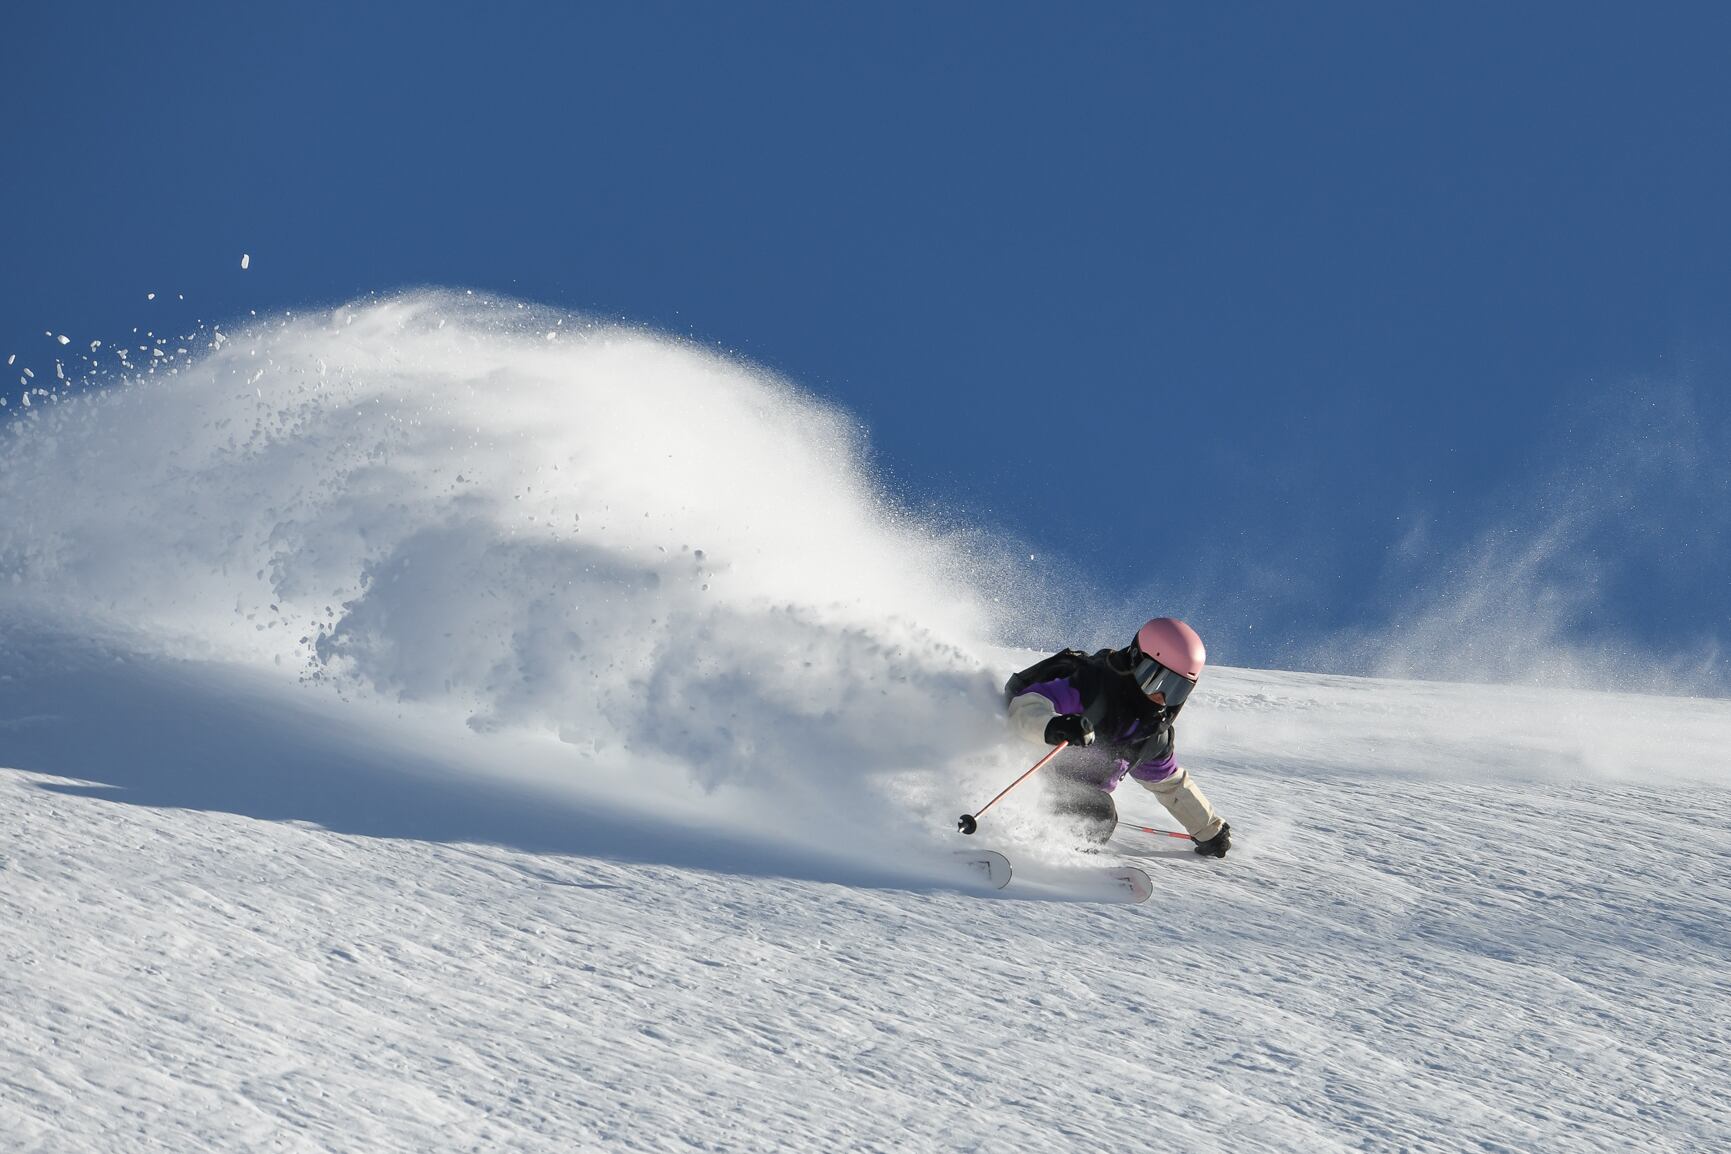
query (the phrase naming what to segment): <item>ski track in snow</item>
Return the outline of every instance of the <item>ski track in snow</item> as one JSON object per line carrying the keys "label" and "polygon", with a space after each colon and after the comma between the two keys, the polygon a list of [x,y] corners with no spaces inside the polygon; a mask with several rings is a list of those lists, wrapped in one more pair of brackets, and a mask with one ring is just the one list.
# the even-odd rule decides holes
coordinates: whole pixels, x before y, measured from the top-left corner
{"label": "ski track in snow", "polygon": [[[115,389],[49,395],[0,431],[0,940],[0,1146],[9,1151],[845,1150],[1720,1151],[1731,1133],[1731,881],[1731,704],[1213,668],[1180,725],[1180,753],[1236,831],[1230,859],[1202,863],[1176,842],[1150,846],[1156,896],[1144,906],[1088,902],[1026,881],[980,895],[945,865],[954,824],[1033,759],[1001,734],[995,687],[1032,653],[996,648],[1039,604],[986,539],[923,525],[878,498],[844,419],[751,369],[650,335],[436,293],[236,329],[191,361]],[[1029,878],[1085,860],[1042,812],[1038,777],[991,812],[971,845],[1003,849]],[[1153,798],[1126,785],[1124,817],[1168,826]]]}
{"label": "ski track in snow", "polygon": [[[1158,851],[1155,899],[1139,907],[956,894],[937,882],[868,886],[484,844],[338,833],[300,822],[127,804],[125,793],[14,770],[0,776],[0,921],[11,928],[1,953],[0,1126],[17,1150],[837,1149],[1714,1150],[1730,1130],[1727,807],[1722,785],[1447,781],[1287,769],[1277,736],[1258,771],[1191,760],[1244,839],[1224,864]],[[1428,692],[1422,685],[1367,685],[1350,695],[1386,707]],[[1329,696],[1303,675],[1260,675],[1310,701]],[[1723,705],[1694,702],[1698,723],[1727,726]],[[1151,799],[1124,798],[1129,815],[1159,824]],[[1344,734],[1362,721],[1344,699],[1331,712]],[[1258,714],[1246,710],[1239,741],[1254,746]],[[1423,762],[1418,744],[1389,752]]]}

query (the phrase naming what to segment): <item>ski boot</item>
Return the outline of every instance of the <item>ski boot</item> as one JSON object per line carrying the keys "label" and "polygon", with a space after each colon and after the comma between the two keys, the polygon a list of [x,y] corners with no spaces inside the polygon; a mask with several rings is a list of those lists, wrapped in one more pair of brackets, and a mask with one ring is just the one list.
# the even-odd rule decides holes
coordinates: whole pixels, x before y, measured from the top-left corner
{"label": "ski boot", "polygon": [[1223,822],[1218,832],[1212,837],[1206,840],[1199,840],[1195,842],[1194,853],[1207,857],[1224,858],[1231,846],[1230,827],[1228,823]]}

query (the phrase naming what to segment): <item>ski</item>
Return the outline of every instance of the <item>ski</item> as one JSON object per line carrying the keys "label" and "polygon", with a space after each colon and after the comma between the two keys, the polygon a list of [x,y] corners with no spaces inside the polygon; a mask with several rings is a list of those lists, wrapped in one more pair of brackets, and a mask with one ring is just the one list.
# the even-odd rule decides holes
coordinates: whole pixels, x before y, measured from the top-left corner
{"label": "ski", "polygon": [[1009,860],[1002,853],[990,850],[959,850],[954,852],[955,861],[967,870],[972,877],[995,890],[1003,890],[1009,883],[1014,873]]}
{"label": "ski", "polygon": [[1034,880],[1071,897],[1083,900],[1121,902],[1137,904],[1147,901],[1153,892],[1152,878],[1143,869],[1126,863],[1107,866],[1086,866],[1056,867],[1035,876]]}
{"label": "ski", "polygon": [[[1141,868],[1126,864],[1096,866],[1084,865],[1077,866],[1031,867],[1023,872],[1024,878],[1035,888],[1053,891],[1063,896],[1082,900],[1139,903],[1146,901],[1153,893],[1152,878]],[[994,890],[1002,890],[1009,885],[1016,872],[1005,854],[991,850],[958,850],[953,852],[953,859],[976,883]]]}
{"label": "ski", "polygon": [[1133,902],[1139,904],[1148,900],[1153,894],[1153,884],[1150,875],[1139,867],[1128,865],[1121,865],[1107,868],[1106,873],[1108,878],[1121,884]]}

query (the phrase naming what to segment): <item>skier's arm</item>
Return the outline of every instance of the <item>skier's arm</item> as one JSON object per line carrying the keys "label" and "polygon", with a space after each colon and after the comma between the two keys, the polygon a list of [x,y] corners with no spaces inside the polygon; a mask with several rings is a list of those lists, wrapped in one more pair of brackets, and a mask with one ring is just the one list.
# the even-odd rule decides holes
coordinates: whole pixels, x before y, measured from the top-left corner
{"label": "skier's arm", "polygon": [[1009,709],[1009,723],[1013,732],[1028,741],[1050,745],[1066,742],[1078,746],[1091,746],[1095,739],[1092,723],[1082,714],[1059,714],[1051,701],[1039,693],[1028,693],[1013,699]]}
{"label": "skier's arm", "polygon": [[1045,696],[1035,693],[1025,693],[1010,700],[1008,711],[1008,721],[1011,731],[1026,741],[1043,744],[1046,727],[1058,715],[1055,706]]}
{"label": "skier's arm", "polygon": [[1030,686],[1067,677],[1075,671],[1075,658],[1082,655],[1076,650],[1066,650],[1055,654],[1011,676],[1004,687],[1005,700],[1007,705],[1026,692]]}
{"label": "skier's arm", "polygon": [[1064,741],[1083,746],[1092,744],[1094,737],[1091,723],[1079,713],[1061,713],[1054,697],[1054,685],[1064,693],[1057,700],[1076,697],[1066,679],[1076,670],[1075,659],[1081,654],[1068,650],[1053,655],[1012,676],[1005,686],[1008,720],[1013,733],[1031,742],[1055,745]]}

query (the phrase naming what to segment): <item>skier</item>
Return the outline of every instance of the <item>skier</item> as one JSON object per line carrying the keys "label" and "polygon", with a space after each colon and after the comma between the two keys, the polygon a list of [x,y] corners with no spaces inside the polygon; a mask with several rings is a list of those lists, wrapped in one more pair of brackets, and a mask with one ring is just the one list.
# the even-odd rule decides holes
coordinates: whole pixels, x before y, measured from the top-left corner
{"label": "skier", "polygon": [[1013,675],[1004,687],[1010,727],[1022,737],[1052,746],[1068,740],[1072,748],[1055,762],[1051,780],[1060,813],[1081,819],[1084,837],[1103,844],[1115,830],[1118,815],[1112,793],[1126,774],[1151,791],[1194,840],[1195,853],[1223,858],[1231,845],[1230,826],[1217,815],[1205,796],[1176,758],[1173,724],[1201,674],[1207,655],[1199,635],[1188,625],[1171,617],[1149,620],[1126,648],[1089,654],[1067,649]]}

